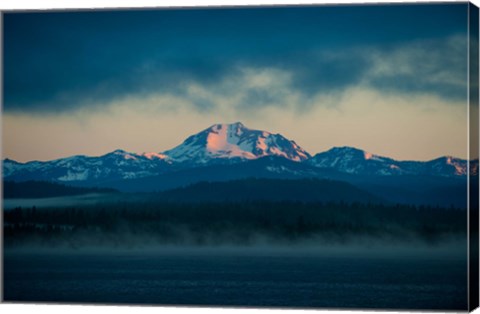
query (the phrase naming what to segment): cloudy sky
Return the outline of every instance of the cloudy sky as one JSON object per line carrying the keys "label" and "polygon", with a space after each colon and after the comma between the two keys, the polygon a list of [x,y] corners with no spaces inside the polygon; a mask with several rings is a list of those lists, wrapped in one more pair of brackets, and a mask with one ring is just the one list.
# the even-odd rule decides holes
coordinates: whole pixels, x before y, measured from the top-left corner
{"label": "cloudy sky", "polygon": [[4,66],[3,157],[21,161],[53,159],[78,154],[101,155],[118,148],[134,152],[160,152],[178,145],[188,136],[214,124],[241,121],[248,127],[279,133],[295,141],[312,154],[337,146],[352,146],[398,159],[428,160],[444,155],[467,157],[467,3],[427,5],[279,7],[272,8],[156,10],[36,13],[5,13],[4,18]]}

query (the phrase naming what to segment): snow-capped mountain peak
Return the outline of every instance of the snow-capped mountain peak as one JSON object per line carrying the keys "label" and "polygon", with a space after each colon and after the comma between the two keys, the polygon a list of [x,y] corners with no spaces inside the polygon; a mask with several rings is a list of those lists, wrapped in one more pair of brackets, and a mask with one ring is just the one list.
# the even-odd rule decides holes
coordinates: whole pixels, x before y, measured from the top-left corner
{"label": "snow-capped mountain peak", "polygon": [[231,157],[243,157],[247,159],[252,159],[256,157],[250,150],[239,142],[246,129],[242,123],[238,122],[233,124],[216,124],[210,127],[206,139],[206,150],[213,155],[218,155],[227,154]]}
{"label": "snow-capped mountain peak", "polygon": [[16,181],[37,180],[64,182],[90,182],[94,183],[157,176],[178,171],[206,166],[239,164],[257,160],[267,163],[266,168],[270,173],[292,173],[281,163],[294,161],[294,167],[307,166],[301,174],[316,176],[327,168],[331,172],[360,176],[395,176],[399,175],[462,178],[466,177],[469,170],[471,175],[478,175],[478,159],[469,161],[449,156],[442,157],[428,161],[400,161],[378,155],[352,147],[336,147],[312,156],[293,141],[286,138],[280,134],[275,134],[261,130],[250,129],[240,122],[229,124],[215,124],[196,134],[190,136],[182,143],[173,149],[160,153],[153,152],[138,154],[119,149],[101,156],[91,156],[79,155],[47,161],[33,161],[21,163],[8,159],[3,160],[3,178]]}
{"label": "snow-capped mountain peak", "polygon": [[420,161],[401,161],[377,155],[352,147],[335,147],[327,151],[318,154],[307,161],[312,165],[321,168],[330,168],[344,173],[372,175],[426,175],[454,177],[457,176],[465,176],[467,173],[467,161],[455,157],[447,156],[424,162]]}
{"label": "snow-capped mountain peak", "polygon": [[430,161],[426,163],[430,172],[437,173],[441,173],[446,175],[455,176],[463,176],[468,174],[468,164],[467,160],[464,160],[450,156],[445,156]]}
{"label": "snow-capped mountain peak", "polygon": [[206,163],[214,159],[227,160],[233,160],[244,159],[249,160],[267,156],[278,156],[295,161],[302,161],[311,158],[309,154],[293,141],[291,141],[279,134],[275,134],[265,131],[257,130],[248,128],[240,122],[229,124],[215,124],[204,130],[187,138],[182,144],[174,148],[163,153],[173,160],[181,162]]}

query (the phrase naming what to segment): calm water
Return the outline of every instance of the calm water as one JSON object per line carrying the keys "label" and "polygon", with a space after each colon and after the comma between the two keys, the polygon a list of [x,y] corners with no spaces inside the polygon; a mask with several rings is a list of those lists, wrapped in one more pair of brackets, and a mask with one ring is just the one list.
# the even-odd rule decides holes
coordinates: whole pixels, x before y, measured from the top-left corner
{"label": "calm water", "polygon": [[366,254],[289,251],[268,252],[261,250],[172,250],[156,252],[75,252],[49,252],[23,253],[7,251],[4,255],[4,301],[30,301],[43,302],[169,304],[271,307],[385,308],[448,309],[466,309],[467,299],[466,260],[446,254],[392,254],[370,253]]}

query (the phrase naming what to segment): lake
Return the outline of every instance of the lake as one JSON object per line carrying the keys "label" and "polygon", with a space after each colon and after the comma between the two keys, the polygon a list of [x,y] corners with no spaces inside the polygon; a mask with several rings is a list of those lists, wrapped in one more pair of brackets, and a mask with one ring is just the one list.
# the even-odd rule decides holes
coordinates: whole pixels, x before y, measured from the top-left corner
{"label": "lake", "polygon": [[467,262],[464,254],[444,252],[440,250],[359,250],[287,249],[283,250],[210,248],[201,249],[161,248],[156,250],[121,251],[89,250],[80,251],[66,250],[4,251],[4,301],[27,302],[92,303],[166,304],[259,307],[416,309],[467,310]]}

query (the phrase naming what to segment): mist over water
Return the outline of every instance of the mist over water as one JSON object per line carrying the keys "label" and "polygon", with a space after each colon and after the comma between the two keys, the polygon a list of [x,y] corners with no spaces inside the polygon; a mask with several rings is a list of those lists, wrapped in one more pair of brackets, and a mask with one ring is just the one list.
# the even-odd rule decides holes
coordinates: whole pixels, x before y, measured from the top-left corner
{"label": "mist over water", "polygon": [[467,305],[467,272],[466,211],[454,208],[438,208],[377,204],[274,202],[202,203],[172,203],[160,201],[151,195],[88,195],[53,199],[12,201],[4,213],[4,239],[5,301],[122,304],[162,304],[257,307],[413,309],[465,310]]}
{"label": "mist over water", "polygon": [[461,209],[399,205],[348,203],[335,203],[284,201],[246,201],[213,203],[209,202],[191,203],[169,202],[158,199],[155,194],[90,194],[80,196],[38,199],[12,199],[5,205],[4,218],[5,248],[33,247],[44,248],[70,248],[75,249],[96,247],[110,249],[127,249],[176,246],[187,247],[286,247],[292,248],[327,247],[445,247],[455,243],[462,243],[466,238],[466,211]]}

